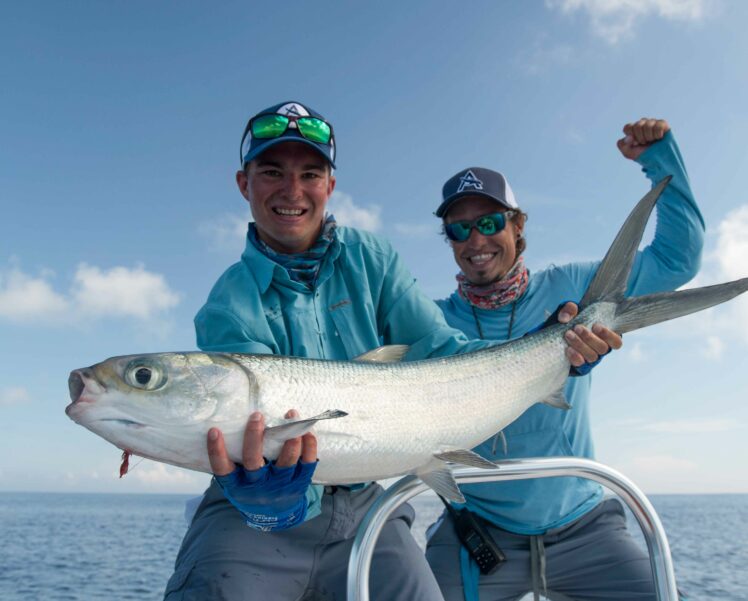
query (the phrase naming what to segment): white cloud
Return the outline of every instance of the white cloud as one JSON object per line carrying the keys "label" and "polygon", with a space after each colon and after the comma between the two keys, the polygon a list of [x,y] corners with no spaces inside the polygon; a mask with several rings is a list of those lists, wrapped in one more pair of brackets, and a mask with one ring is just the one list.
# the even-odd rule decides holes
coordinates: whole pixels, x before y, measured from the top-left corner
{"label": "white cloud", "polygon": [[0,406],[6,406],[26,403],[30,401],[31,399],[30,395],[27,389],[23,387],[9,387],[0,389]]}
{"label": "white cloud", "polygon": [[225,252],[241,253],[244,248],[247,231],[247,225],[250,220],[248,215],[244,215],[225,213],[213,219],[198,226],[198,231],[202,236],[208,240],[210,250]]}
{"label": "white cloud", "polygon": [[748,276],[748,205],[743,205],[730,212],[718,226],[718,241],[712,258],[718,262],[722,277],[729,279],[735,279]]}
{"label": "white cloud", "polygon": [[392,230],[399,235],[406,236],[415,239],[421,239],[438,238],[442,236],[441,231],[441,222],[435,219],[425,223],[412,224],[410,223],[395,223]]}
{"label": "white cloud", "polygon": [[541,36],[532,44],[523,49],[519,50],[516,60],[516,64],[526,73],[532,75],[536,75],[547,72],[548,70],[573,63],[574,57],[574,52],[571,46],[562,44],[552,45],[546,45],[546,36]]}
{"label": "white cloud", "polygon": [[616,419],[608,423],[608,427],[620,431],[631,431],[651,433],[666,435],[698,435],[739,430],[744,429],[744,424],[740,421],[723,418],[708,418],[710,417],[654,421],[638,417]]}
{"label": "white cloud", "polygon": [[14,267],[4,274],[0,272],[0,317],[12,321],[26,321],[36,319],[39,315],[58,316],[67,312],[69,308],[69,301],[54,290],[48,279],[49,275],[43,275],[37,278],[28,275]]}
{"label": "white cloud", "polygon": [[719,432],[723,432],[737,429],[741,427],[739,423],[731,420],[719,418],[713,418],[711,419],[689,419],[673,420],[657,422],[647,422],[639,424],[639,429],[649,432],[664,434],[699,434]]}
{"label": "white cloud", "polygon": [[124,316],[146,319],[156,313],[170,309],[178,304],[179,296],[170,289],[162,275],[146,271],[141,265],[131,270],[125,267],[117,267],[107,270],[102,270],[97,267],[80,264],[74,278],[76,286],[73,293],[78,309],[86,315],[99,316]]}
{"label": "white cloud", "polygon": [[717,336],[708,336],[706,340],[706,345],[702,351],[702,353],[707,359],[718,360],[722,358],[726,344]]}
{"label": "white cloud", "polygon": [[328,203],[327,210],[335,216],[336,222],[340,225],[354,227],[373,232],[378,231],[381,227],[381,218],[380,220],[381,207],[377,205],[370,205],[366,207],[359,206],[354,203],[352,197],[344,193],[335,191],[332,195]]}
{"label": "white cloud", "polygon": [[[701,271],[695,279],[688,284],[688,289],[748,277],[748,205],[742,205],[726,215],[716,228],[717,241],[713,251],[705,254]],[[710,310],[688,318],[689,322],[682,321],[681,327],[689,329],[708,341],[706,353],[710,358],[719,358],[726,346],[725,340],[735,338],[748,345],[748,292],[714,310]]]}
{"label": "white cloud", "polygon": [[628,356],[630,360],[636,363],[640,363],[646,361],[648,358],[648,356],[640,342],[635,342],[627,351]]}
{"label": "white cloud", "polygon": [[581,144],[585,142],[585,138],[583,134],[577,129],[572,127],[568,129],[567,134],[567,139],[574,144]]}
{"label": "white cloud", "polygon": [[700,488],[698,476],[704,469],[697,462],[680,457],[666,454],[646,454],[640,451],[638,455],[628,457],[614,467],[630,478],[643,490],[653,493],[692,492]]}
{"label": "white cloud", "polygon": [[659,452],[637,446],[634,454],[630,449],[617,458],[610,458],[604,462],[634,481],[638,487],[649,494],[658,493],[686,493],[715,491],[713,480],[714,469],[709,469],[708,462],[704,463],[700,458],[690,459],[679,455]]}
{"label": "white cloud", "polygon": [[143,484],[158,485],[195,486],[198,482],[196,475],[192,472],[179,468],[167,465],[162,463],[143,460],[131,469],[127,474]]}
{"label": "white cloud", "polygon": [[611,44],[615,44],[624,39],[632,37],[636,25],[641,19],[651,16],[656,16],[667,20],[685,22],[699,21],[705,17],[714,3],[712,0],[546,0],[546,5],[553,9],[558,9],[567,14],[581,11],[589,16],[594,33]]}
{"label": "white cloud", "polygon": [[134,268],[116,267],[106,270],[80,263],[76,271],[70,293],[66,295],[54,290],[51,280],[51,274],[46,272],[36,276],[29,275],[14,267],[5,273],[0,272],[0,319],[17,322],[69,323],[83,319],[109,317],[129,317],[139,319],[146,319],[172,308],[179,303],[179,295],[172,291],[162,275],[147,271],[142,265]]}

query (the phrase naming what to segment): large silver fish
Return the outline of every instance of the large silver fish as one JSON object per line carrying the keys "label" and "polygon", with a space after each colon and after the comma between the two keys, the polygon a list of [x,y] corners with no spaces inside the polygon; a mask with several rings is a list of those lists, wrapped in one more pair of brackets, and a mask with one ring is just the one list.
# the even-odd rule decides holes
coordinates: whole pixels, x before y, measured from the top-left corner
{"label": "large silver fish", "polygon": [[[68,382],[72,403],[65,409],[70,418],[129,453],[194,470],[210,472],[205,435],[214,425],[223,431],[230,458],[241,463],[242,438],[249,413],[260,411],[266,416],[265,457],[276,458],[284,441],[315,428],[320,459],[314,482],[341,485],[415,473],[440,494],[456,501],[463,500],[449,469],[448,462],[493,468],[492,464],[468,450],[493,435],[537,402],[565,407],[562,393],[569,369],[563,334],[574,325],[600,323],[622,333],[677,317],[723,302],[748,289],[748,278],[716,286],[623,299],[627,280],[649,213],[669,180],[663,180],[638,203],[616,238],[580,304],[580,314],[568,325],[557,324],[501,346],[462,355],[409,362],[398,362],[406,347],[381,347],[353,361],[330,361],[282,356],[211,353],[166,353],[115,357],[88,368],[73,371]],[[302,419],[286,420],[283,415],[292,406],[302,412]]]}

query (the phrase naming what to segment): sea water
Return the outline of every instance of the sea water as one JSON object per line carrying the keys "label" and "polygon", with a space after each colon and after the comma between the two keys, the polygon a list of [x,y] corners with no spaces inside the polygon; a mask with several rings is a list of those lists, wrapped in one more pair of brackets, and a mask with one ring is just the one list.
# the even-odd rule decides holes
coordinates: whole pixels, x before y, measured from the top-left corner
{"label": "sea water", "polygon": [[[0,599],[7,601],[29,600],[110,601],[134,599],[145,601],[161,599],[186,527],[183,515],[187,495],[173,495],[0,493]],[[691,601],[747,601],[748,594],[748,495],[655,495],[650,497],[667,531],[679,586]],[[425,528],[441,513],[441,503],[432,495],[424,494],[414,501],[419,516],[414,526],[415,538],[423,545]]]}

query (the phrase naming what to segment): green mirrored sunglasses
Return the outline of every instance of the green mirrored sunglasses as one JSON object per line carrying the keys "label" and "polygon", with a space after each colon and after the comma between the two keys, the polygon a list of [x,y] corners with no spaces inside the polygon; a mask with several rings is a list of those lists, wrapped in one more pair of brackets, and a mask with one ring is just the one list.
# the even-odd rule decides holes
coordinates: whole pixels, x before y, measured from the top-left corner
{"label": "green mirrored sunglasses", "polygon": [[316,143],[329,144],[332,134],[331,126],[321,119],[309,116],[303,117],[292,117],[275,114],[265,114],[252,119],[249,126],[253,138],[270,139],[282,136],[293,122],[303,137]]}
{"label": "green mirrored sunglasses", "polygon": [[481,216],[471,221],[458,221],[451,223],[444,223],[444,231],[446,235],[450,240],[458,242],[465,242],[469,237],[473,228],[477,229],[479,233],[485,236],[490,236],[500,232],[505,228],[506,222],[512,218],[517,212],[509,210],[508,211],[489,214]]}

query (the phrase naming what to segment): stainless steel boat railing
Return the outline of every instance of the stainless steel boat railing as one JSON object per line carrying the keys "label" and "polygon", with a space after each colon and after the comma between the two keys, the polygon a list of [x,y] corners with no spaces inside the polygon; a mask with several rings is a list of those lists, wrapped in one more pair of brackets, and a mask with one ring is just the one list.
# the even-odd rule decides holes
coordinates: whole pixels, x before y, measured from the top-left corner
{"label": "stainless steel boat railing", "polygon": [[[554,458],[534,458],[498,462],[496,469],[456,468],[453,473],[458,483],[473,483],[504,480],[516,480],[565,476],[574,476],[598,482],[617,494],[629,507],[641,527],[648,549],[659,601],[679,601],[670,550],[664,529],[651,503],[632,481],[613,469],[594,461],[571,457]],[[355,539],[349,561],[347,581],[347,601],[369,601],[369,576],[371,559],[377,539],[387,519],[397,507],[429,488],[416,476],[406,476],[390,486],[370,509],[362,521]]]}

